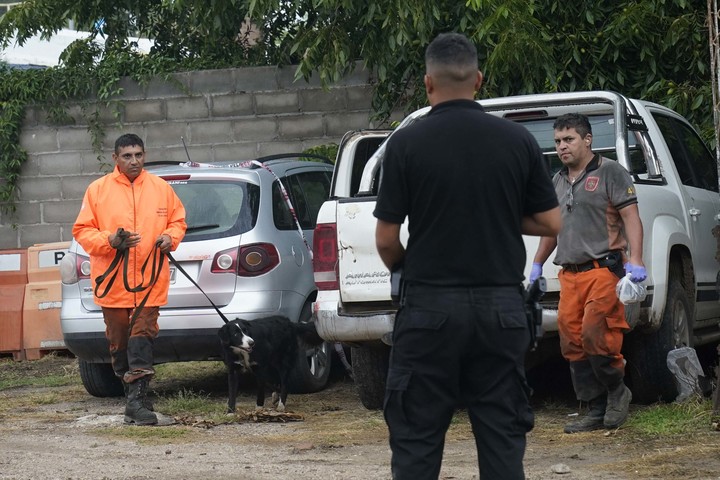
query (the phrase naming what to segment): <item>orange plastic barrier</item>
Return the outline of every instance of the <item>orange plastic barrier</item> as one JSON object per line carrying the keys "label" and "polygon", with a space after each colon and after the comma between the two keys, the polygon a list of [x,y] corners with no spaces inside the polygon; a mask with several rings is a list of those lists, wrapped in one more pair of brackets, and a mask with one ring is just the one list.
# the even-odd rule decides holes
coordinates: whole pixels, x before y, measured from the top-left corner
{"label": "orange plastic barrier", "polygon": [[28,282],[25,288],[23,315],[23,346],[25,358],[29,360],[37,360],[50,351],[66,349],[60,323],[60,310],[62,302],[61,283],[59,268],[59,263],[63,256],[67,253],[70,241],[36,245],[28,248]]}
{"label": "orange plastic barrier", "polygon": [[22,347],[23,336],[22,327],[23,302],[26,284],[28,280],[27,273],[27,250],[0,250],[0,353],[11,353],[15,360],[24,360],[24,353]]}

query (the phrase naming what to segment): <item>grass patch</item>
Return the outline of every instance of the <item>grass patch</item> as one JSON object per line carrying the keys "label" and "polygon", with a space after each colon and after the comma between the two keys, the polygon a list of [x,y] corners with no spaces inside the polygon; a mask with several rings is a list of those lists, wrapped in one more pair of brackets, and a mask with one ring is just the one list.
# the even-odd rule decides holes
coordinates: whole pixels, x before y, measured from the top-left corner
{"label": "grass patch", "polygon": [[158,377],[164,377],[176,379],[193,379],[199,376],[226,376],[226,372],[224,364],[218,361],[192,361],[190,362],[174,362],[156,365],[155,369]]}
{"label": "grass patch", "polygon": [[179,427],[175,426],[165,427],[148,427],[125,426],[121,427],[110,427],[97,429],[95,432],[106,437],[119,438],[134,441],[145,444],[166,443],[170,441],[187,440],[192,437],[194,433],[187,427]]}
{"label": "grass patch", "polygon": [[662,436],[692,433],[701,430],[707,430],[711,422],[712,410],[712,404],[710,400],[695,398],[683,403],[655,404],[631,414],[626,426],[641,434],[655,436]]}
{"label": "grass patch", "polygon": [[169,396],[160,396],[157,402],[158,407],[157,409],[167,415],[174,416],[189,416],[200,417],[211,422],[218,423],[223,423],[227,422],[227,417],[225,414],[225,404],[221,403],[202,392],[196,392],[184,388]]}
{"label": "grass patch", "polygon": [[60,367],[57,366],[57,356],[52,353],[38,360],[16,362],[11,359],[0,359],[0,390],[22,387],[54,387],[81,384],[76,361],[68,362]]}

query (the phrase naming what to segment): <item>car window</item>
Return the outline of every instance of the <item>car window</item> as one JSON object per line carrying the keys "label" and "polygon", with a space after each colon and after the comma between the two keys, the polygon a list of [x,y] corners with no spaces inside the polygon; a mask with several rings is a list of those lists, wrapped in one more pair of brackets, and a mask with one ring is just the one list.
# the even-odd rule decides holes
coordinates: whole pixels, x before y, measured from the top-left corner
{"label": "car window", "polygon": [[[547,161],[550,174],[553,175],[562,168],[562,164],[555,151],[553,125],[556,119],[549,117],[539,119],[525,120],[518,120],[535,138],[544,154]],[[609,158],[617,159],[615,148],[615,128],[613,115],[592,115],[588,117],[591,124],[593,136],[592,146],[593,150]],[[647,168],[644,157],[633,132],[629,131],[627,140],[630,153],[630,163],[633,174],[647,173]]]}
{"label": "car window", "polygon": [[685,185],[718,192],[718,180],[717,165],[715,159],[698,136],[688,125],[673,118],[659,114],[653,114],[655,120],[663,135],[680,178],[681,182]]}
{"label": "car window", "polygon": [[210,181],[194,181],[183,183],[170,183],[183,203],[186,210],[187,231],[183,241],[189,241],[224,237],[241,234],[252,229],[257,221],[259,198],[259,186],[244,182]]}
{"label": "car window", "polygon": [[[307,230],[315,227],[318,212],[322,204],[329,196],[331,176],[326,171],[312,171],[293,174],[282,179],[302,229]],[[296,228],[291,214],[282,194],[279,184],[276,180],[273,185],[273,216],[276,227],[281,230],[287,230]]]}
{"label": "car window", "polygon": [[273,217],[274,224],[278,230],[288,230],[296,228],[286,200],[279,183],[276,179],[272,186],[272,195]]}

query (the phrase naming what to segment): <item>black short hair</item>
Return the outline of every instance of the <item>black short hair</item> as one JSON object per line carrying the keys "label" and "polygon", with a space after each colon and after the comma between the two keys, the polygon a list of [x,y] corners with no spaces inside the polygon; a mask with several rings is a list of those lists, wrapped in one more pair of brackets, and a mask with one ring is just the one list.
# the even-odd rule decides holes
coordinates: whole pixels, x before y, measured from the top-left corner
{"label": "black short hair", "polygon": [[556,119],[553,125],[554,130],[574,129],[583,138],[589,134],[592,134],[592,128],[587,116],[579,113],[569,113],[561,116]]}
{"label": "black short hair", "polygon": [[466,81],[475,77],[478,70],[478,59],[477,50],[473,43],[465,36],[461,34],[450,32],[452,33],[441,33],[430,43],[425,52],[425,61],[427,70],[435,70],[437,74],[441,74],[445,76],[450,80],[458,82]]}
{"label": "black short hair", "polygon": [[139,146],[144,152],[144,143],[141,138],[137,135],[132,133],[122,134],[115,142],[115,146],[114,147],[115,153],[118,153],[121,148],[133,146]]}

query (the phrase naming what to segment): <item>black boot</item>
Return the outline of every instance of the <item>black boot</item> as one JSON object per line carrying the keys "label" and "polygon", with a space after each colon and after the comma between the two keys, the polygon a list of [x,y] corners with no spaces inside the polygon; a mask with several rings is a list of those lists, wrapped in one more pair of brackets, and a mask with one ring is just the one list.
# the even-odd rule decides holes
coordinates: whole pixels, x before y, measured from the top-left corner
{"label": "black boot", "polygon": [[629,411],[629,405],[632,399],[632,395],[630,389],[621,382],[613,388],[609,390],[608,394],[607,409],[604,418],[604,426],[609,429],[614,429],[620,427],[627,419]]}
{"label": "black boot", "polygon": [[564,428],[564,433],[576,433],[596,430],[604,428],[604,418],[606,410],[607,398],[604,394],[588,402],[588,409],[587,414],[569,423]]}
{"label": "black boot", "polygon": [[158,420],[156,415],[144,406],[147,393],[149,377],[142,377],[128,385],[128,392],[127,396],[124,420],[125,423],[139,425],[152,425],[157,424]]}
{"label": "black boot", "polygon": [[[150,396],[145,395],[143,399],[143,404],[148,410],[153,411],[154,411],[154,405],[149,397]],[[122,381],[124,390],[126,400],[129,394],[129,384]]]}

